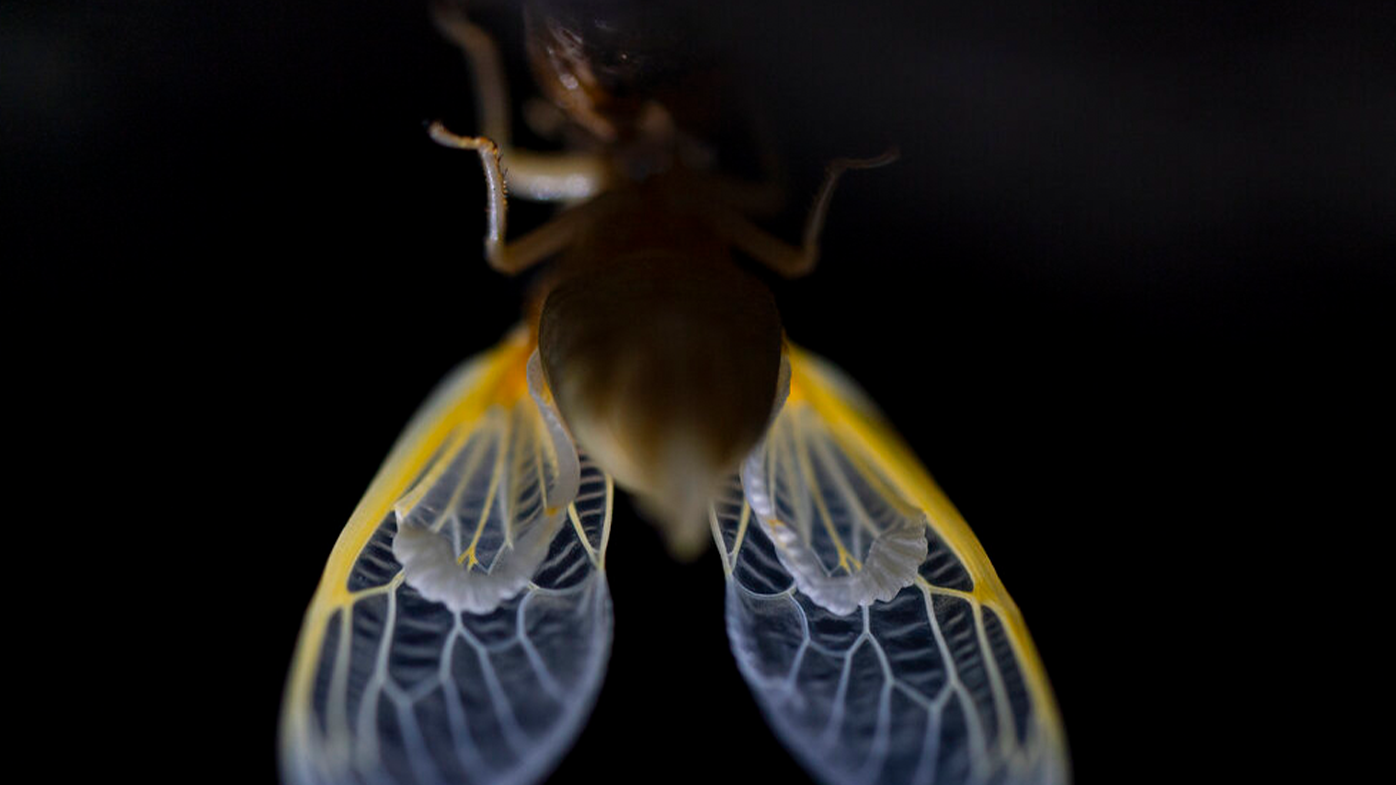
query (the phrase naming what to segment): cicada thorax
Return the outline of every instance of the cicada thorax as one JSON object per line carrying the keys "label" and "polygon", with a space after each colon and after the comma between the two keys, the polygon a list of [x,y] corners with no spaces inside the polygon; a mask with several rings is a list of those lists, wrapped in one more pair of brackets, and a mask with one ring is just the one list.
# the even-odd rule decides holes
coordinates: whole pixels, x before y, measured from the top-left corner
{"label": "cicada thorax", "polygon": [[767,285],[738,265],[697,216],[666,207],[661,186],[608,195],[615,205],[592,225],[552,270],[537,310],[538,346],[544,372],[561,414],[580,446],[624,487],[635,493],[662,528],[671,550],[678,556],[697,556],[709,536],[706,509],[715,491],[761,439],[775,403],[782,350],[782,325],[773,297]]}
{"label": "cicada thorax", "polygon": [[532,308],[542,366],[557,406],[576,442],[620,485],[633,492],[661,528],[674,555],[689,558],[702,552],[710,538],[707,510],[713,495],[760,439],[773,411],[781,360],[782,326],[771,292],[759,279],[735,263],[727,240],[714,231],[713,193],[703,169],[714,161],[722,144],[709,144],[708,126],[721,120],[721,75],[702,3],[685,0],[530,0],[526,7],[525,44],[536,83],[571,123],[571,146],[600,154],[614,174],[607,190],[585,206],[587,218],[561,256],[552,261]]}

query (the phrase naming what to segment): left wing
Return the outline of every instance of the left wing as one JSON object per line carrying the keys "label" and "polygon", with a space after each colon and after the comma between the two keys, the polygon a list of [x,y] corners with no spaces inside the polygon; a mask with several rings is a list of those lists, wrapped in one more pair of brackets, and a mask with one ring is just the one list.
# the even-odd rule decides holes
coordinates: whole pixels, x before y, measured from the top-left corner
{"label": "left wing", "polygon": [[825,783],[976,785],[989,783],[1046,785],[1067,780],[1065,743],[1051,690],[1019,612],[963,519],[852,382],[818,357],[790,349],[790,393],[763,441],[714,506],[712,524],[728,577],[727,625],[735,658],[772,727],[810,773]]}
{"label": "left wing", "polygon": [[595,699],[608,657],[612,630],[611,604],[604,574],[613,489],[609,478],[571,447],[537,375],[526,370],[534,346],[521,330],[495,349],[466,364],[447,379],[409,425],[338,539],[305,618],[283,702],[280,733],[281,776],[294,785],[354,783],[531,783],[543,778],[575,738]]}

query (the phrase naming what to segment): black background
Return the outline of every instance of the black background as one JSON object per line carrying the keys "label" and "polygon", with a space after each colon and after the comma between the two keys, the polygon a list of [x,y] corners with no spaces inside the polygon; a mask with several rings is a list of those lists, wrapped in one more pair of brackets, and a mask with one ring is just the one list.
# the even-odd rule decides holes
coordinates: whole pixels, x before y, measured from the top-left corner
{"label": "black background", "polygon": [[[792,238],[825,161],[901,147],[895,166],[847,176],[834,202],[817,273],[777,289],[791,339],[832,358],[868,389],[969,520],[1028,620],[1059,699],[1079,782],[1186,773],[1209,754],[1255,759],[1234,729],[1283,711],[1293,693],[1268,671],[1286,653],[1276,616],[1305,609],[1301,585],[1323,585],[1329,553],[1295,527],[1374,523],[1370,513],[1337,511],[1365,478],[1337,467],[1377,424],[1364,408],[1388,338],[1396,228],[1396,86],[1390,13],[1379,4],[1202,3],[1109,10],[1090,3],[856,4],[781,1],[725,7],[732,51],[768,110],[791,174],[792,210],[770,227]],[[461,132],[473,128],[467,77],[460,56],[432,31],[422,1],[7,4],[0,10],[6,265],[22,316],[16,355],[42,397],[95,439],[102,473],[127,477],[100,508],[129,538],[123,569],[151,582],[139,591],[117,581],[97,614],[105,649],[140,662],[134,697],[173,699],[160,724],[191,743],[138,745],[131,764],[157,772],[187,753],[239,780],[272,781],[279,696],[303,611],[337,532],[414,408],[449,367],[496,341],[517,318],[521,285],[491,273],[480,258],[484,192],[475,158],[430,144],[422,121],[440,117]],[[555,779],[575,783],[593,776],[795,781],[801,776],[762,722],[725,648],[721,571],[714,553],[693,566],[669,563],[654,532],[621,505],[608,558],[616,617],[615,653],[594,717]],[[517,205],[516,228],[545,220],[547,210]],[[508,23],[507,6],[482,17]]]}

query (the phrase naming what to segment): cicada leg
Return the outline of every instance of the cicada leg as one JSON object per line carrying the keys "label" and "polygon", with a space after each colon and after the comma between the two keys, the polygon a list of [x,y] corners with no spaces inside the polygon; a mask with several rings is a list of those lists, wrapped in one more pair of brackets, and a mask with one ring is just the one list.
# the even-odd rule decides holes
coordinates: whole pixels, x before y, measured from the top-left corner
{"label": "cicada leg", "polygon": [[433,8],[433,19],[444,36],[461,48],[469,65],[483,137],[493,142],[508,161],[509,185],[515,195],[534,201],[572,201],[590,198],[604,190],[606,183],[606,169],[600,155],[574,153],[544,154],[515,149],[512,145],[509,93],[497,46],[489,34],[469,21],[460,7],[439,1]]}
{"label": "cicada leg", "polygon": [[566,247],[574,237],[576,228],[585,221],[589,212],[588,205],[584,204],[562,212],[549,222],[517,240],[506,242],[507,226],[507,187],[499,147],[487,137],[464,137],[453,134],[437,121],[428,128],[432,138],[442,145],[478,151],[486,179],[488,226],[485,242],[486,258],[493,268],[507,275],[517,274]]}
{"label": "cicada leg", "polygon": [[847,170],[874,168],[886,165],[896,160],[899,153],[894,149],[876,157],[865,159],[837,159],[829,164],[805,224],[801,246],[794,246],[757,227],[736,210],[727,208],[719,209],[714,216],[717,230],[731,244],[786,278],[797,278],[812,272],[818,260],[820,237],[835,187],[841,175]]}
{"label": "cicada leg", "polygon": [[[604,159],[594,154],[541,154],[511,147],[509,95],[496,43],[484,30],[471,23],[460,8],[441,1],[434,6],[433,18],[442,33],[463,50],[469,65],[480,121],[485,133],[480,136],[460,136],[447,130],[439,121],[431,124],[429,131],[433,140],[446,146],[478,151],[486,179],[489,223],[485,244],[487,258],[492,267],[508,275],[519,273],[566,246],[573,236],[580,210],[565,211],[548,224],[513,242],[507,242],[507,193],[534,201],[557,202],[584,201],[606,189],[608,177]],[[508,157],[507,180],[501,158]]]}

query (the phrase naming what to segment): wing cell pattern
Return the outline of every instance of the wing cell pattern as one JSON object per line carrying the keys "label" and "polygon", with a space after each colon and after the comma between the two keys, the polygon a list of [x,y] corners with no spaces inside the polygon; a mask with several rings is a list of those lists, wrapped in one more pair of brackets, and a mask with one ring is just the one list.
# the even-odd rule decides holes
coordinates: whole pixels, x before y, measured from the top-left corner
{"label": "wing cell pattern", "polygon": [[546,518],[546,489],[552,480],[533,460],[506,460],[500,474],[479,490],[450,476],[461,467],[500,465],[499,455],[547,451],[545,428],[539,423],[490,432],[535,403],[522,396],[510,410],[495,406],[444,432],[445,449],[436,449],[415,483],[394,502],[341,574],[322,588],[308,613],[301,643],[307,654],[293,671],[282,721],[282,768],[284,780],[298,785],[360,783],[529,783],[541,779],[569,747],[589,713],[604,674],[612,636],[611,602],[604,574],[613,492],[611,481],[586,456],[580,456],[573,500],[559,514],[523,588],[486,612],[459,611],[423,595],[405,574],[392,546],[405,525],[434,526],[464,554],[473,544],[481,563],[495,565],[511,557],[507,526],[488,533],[489,522]]}
{"label": "wing cell pattern", "polygon": [[[1065,750],[1054,704],[1024,627],[1004,620],[1018,613],[980,552],[968,553],[962,519],[950,523],[940,508],[915,497],[938,491],[925,476],[926,487],[903,493],[907,472],[873,448],[879,442],[861,439],[847,412],[833,409],[813,393],[837,394],[852,382],[824,383],[807,366],[796,374],[796,390],[772,427],[754,483],[750,460],[741,478],[734,477],[713,508],[712,524],[728,576],[727,603],[728,632],[737,663],[773,728],[811,774],[824,783],[1065,783]],[[844,613],[806,590],[777,538],[785,529],[799,533],[830,578],[856,574],[877,533],[914,519],[925,533],[926,550],[908,583],[888,599],[865,602]],[[805,524],[765,526],[762,512]]]}
{"label": "wing cell pattern", "polygon": [[[316,668],[312,705],[311,746],[298,762],[299,783],[496,783],[533,781],[556,761],[579,729],[599,686],[611,642],[611,602],[601,570],[609,527],[610,482],[584,458],[581,491],[535,579],[526,590],[488,614],[453,613],[440,603],[428,600],[401,578],[400,567],[389,580],[352,593],[351,605],[329,617]],[[397,531],[395,516],[387,518],[369,542],[377,558],[360,560],[350,578],[350,586],[371,582],[359,570],[381,575],[392,553],[380,545]]]}
{"label": "wing cell pattern", "polygon": [[814,409],[798,404],[786,407],[772,424],[761,448],[757,449],[743,467],[742,480],[746,495],[769,538],[776,544],[776,555],[794,579],[800,591],[836,613],[845,614],[874,600],[889,600],[915,580],[918,567],[927,557],[926,515],[887,491],[887,483],[871,467],[854,465],[825,428],[820,427]]}
{"label": "wing cell pattern", "polygon": [[556,533],[567,521],[567,506],[578,491],[579,473],[577,453],[559,420],[541,383],[541,370],[535,353],[529,363],[528,380],[532,397],[519,397],[511,407],[491,406],[471,428],[459,428],[447,437],[447,446],[417,482],[393,507],[400,527],[392,540],[392,553],[403,568],[405,579],[428,599],[444,603],[451,610],[486,614],[523,589],[543,560]]}

